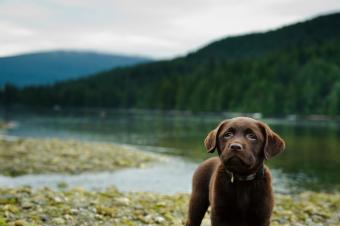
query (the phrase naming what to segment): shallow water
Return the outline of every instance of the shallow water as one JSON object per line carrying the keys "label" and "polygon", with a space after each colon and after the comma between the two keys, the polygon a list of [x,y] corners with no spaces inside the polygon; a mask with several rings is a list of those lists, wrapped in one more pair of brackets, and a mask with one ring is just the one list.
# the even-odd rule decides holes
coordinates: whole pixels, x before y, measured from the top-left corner
{"label": "shallow water", "polygon": [[[81,187],[92,190],[102,190],[111,186],[115,186],[121,191],[137,191],[155,192],[164,194],[187,193],[191,193],[191,183],[192,173],[198,165],[175,157],[168,157],[159,163],[151,164],[144,168],[137,168],[123,169],[116,172],[84,173],[77,175],[44,174],[40,175],[28,175],[13,177],[0,176],[0,187],[5,187],[30,186],[34,188],[49,187],[55,189],[66,189],[76,187]],[[279,170],[272,170],[273,177],[275,178],[273,183],[275,192],[280,193],[290,193],[295,192],[295,186],[290,186],[290,182]]]}
{"label": "shallow water", "polygon": [[[61,112],[41,112],[37,113],[15,112],[10,113],[10,119],[18,122],[18,127],[9,131],[9,135],[36,137],[56,137],[68,139],[73,138],[90,141],[107,141],[115,143],[133,145],[144,151],[159,153],[175,157],[165,164],[159,164],[149,168],[139,170],[135,169],[122,170],[115,173],[85,174],[76,176],[49,175],[44,178],[54,178],[54,182],[47,180],[46,185],[56,184],[64,179],[70,186],[82,186],[90,188],[114,185],[123,190],[147,190],[167,193],[171,190],[180,192],[190,190],[192,172],[198,163],[214,155],[207,154],[203,146],[203,141],[207,133],[216,126],[219,121],[230,116],[222,114],[205,114],[195,115],[179,113],[163,113],[132,111],[115,111],[111,112],[99,111],[63,111]],[[331,121],[281,120],[267,118],[266,122],[285,139],[287,146],[286,151],[267,163],[273,171],[277,190],[281,192],[300,190],[338,190],[340,186],[340,150],[340,139],[339,124]],[[39,184],[43,185],[44,179],[39,179],[39,176],[26,176],[19,179],[0,178],[0,183],[7,180],[7,182],[24,181],[34,186]]]}
{"label": "shallow water", "polygon": [[176,158],[166,158],[168,159],[163,159],[161,163],[150,164],[150,165],[144,168],[137,168],[123,169],[116,172],[83,173],[78,175],[43,174],[41,175],[28,175],[13,177],[0,176],[0,187],[13,187],[25,185],[28,185],[34,188],[38,188],[47,186],[56,189],[66,186],[66,188],[81,187],[93,190],[101,190],[111,186],[115,186],[122,191],[146,191],[170,194],[173,194],[179,192],[190,192],[191,188],[190,185],[191,173],[197,165],[189,163]]}

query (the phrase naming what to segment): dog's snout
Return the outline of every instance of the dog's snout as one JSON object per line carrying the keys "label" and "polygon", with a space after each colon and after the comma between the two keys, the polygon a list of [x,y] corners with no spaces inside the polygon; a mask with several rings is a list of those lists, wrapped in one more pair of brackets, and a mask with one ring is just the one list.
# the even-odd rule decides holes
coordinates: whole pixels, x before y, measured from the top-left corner
{"label": "dog's snout", "polygon": [[241,144],[236,143],[232,143],[230,146],[230,149],[236,151],[241,151],[243,148]]}

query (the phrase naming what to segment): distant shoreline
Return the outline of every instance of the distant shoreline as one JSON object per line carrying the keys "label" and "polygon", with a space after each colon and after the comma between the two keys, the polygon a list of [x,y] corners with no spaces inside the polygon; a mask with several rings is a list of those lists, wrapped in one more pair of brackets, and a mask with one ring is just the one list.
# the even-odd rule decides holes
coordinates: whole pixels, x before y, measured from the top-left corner
{"label": "distant shoreline", "polygon": [[[299,123],[306,123],[304,124],[313,123],[340,123],[340,116],[333,116],[322,114],[310,114],[306,115],[300,114],[295,114],[269,115],[268,116],[264,115],[260,112],[239,112],[217,111],[216,112],[210,111],[195,111],[170,109],[168,110],[151,109],[139,108],[118,108],[96,107],[69,107],[71,106],[64,107],[59,105],[55,105],[52,107],[45,107],[17,105],[13,105],[5,111],[5,108],[0,109],[0,118],[7,114],[10,119],[10,113],[18,113],[23,114],[27,113],[42,114],[70,114],[74,113],[81,114],[88,114],[102,118],[108,117],[112,114],[122,113],[127,114],[149,114],[147,113],[163,116],[194,117],[201,118],[211,117],[216,119],[225,118],[229,118],[241,116],[245,116],[276,123],[284,122]],[[1,120],[0,122],[0,129],[1,127]]]}

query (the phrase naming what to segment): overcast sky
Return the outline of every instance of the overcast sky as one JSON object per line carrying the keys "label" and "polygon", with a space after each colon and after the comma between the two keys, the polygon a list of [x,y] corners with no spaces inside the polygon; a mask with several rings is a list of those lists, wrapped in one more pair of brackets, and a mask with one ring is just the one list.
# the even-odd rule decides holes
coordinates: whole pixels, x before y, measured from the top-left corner
{"label": "overcast sky", "polygon": [[203,46],[214,40],[227,36],[270,29],[323,14],[340,11],[340,0],[202,0],[51,0],[0,0],[0,56],[5,56],[34,51],[62,49],[90,50],[107,52],[150,56],[154,58],[169,58],[185,54]]}

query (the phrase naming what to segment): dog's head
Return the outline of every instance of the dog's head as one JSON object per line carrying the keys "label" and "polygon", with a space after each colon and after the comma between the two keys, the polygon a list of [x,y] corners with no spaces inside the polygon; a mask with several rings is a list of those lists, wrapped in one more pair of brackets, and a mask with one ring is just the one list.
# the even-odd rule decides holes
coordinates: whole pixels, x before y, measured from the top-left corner
{"label": "dog's head", "polygon": [[204,142],[207,151],[211,153],[217,149],[221,161],[229,171],[242,174],[251,172],[261,164],[262,164],[264,159],[269,159],[283,151],[285,147],[284,141],[264,123],[254,119],[246,117],[237,117],[222,122],[213,130],[208,134]]}

